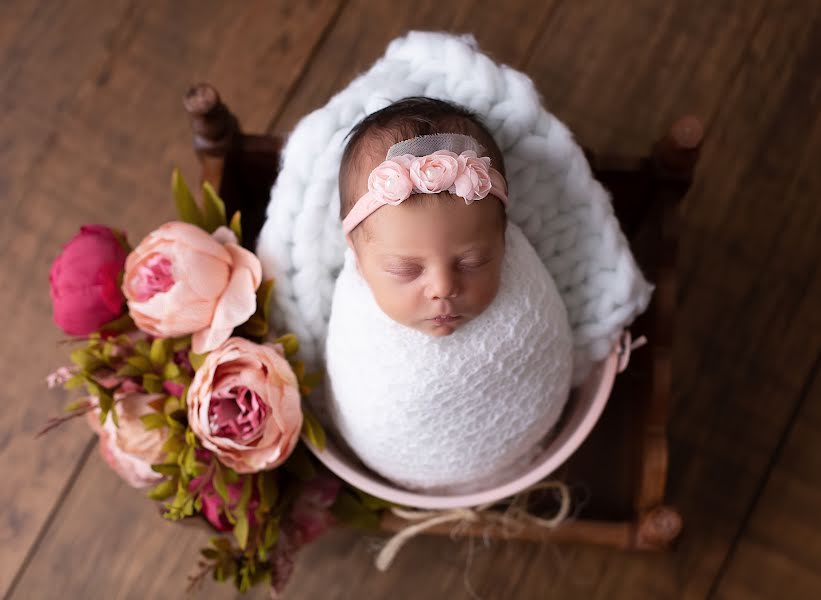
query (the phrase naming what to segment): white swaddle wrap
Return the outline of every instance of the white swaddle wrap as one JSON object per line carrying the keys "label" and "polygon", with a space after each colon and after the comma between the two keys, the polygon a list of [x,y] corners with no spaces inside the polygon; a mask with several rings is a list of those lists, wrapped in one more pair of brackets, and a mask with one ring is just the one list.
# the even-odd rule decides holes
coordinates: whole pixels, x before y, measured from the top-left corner
{"label": "white swaddle wrap", "polygon": [[433,337],[394,322],[379,308],[368,285],[357,270],[353,252],[348,248],[334,294],[326,346],[329,412],[341,436],[366,465],[389,480],[409,488],[431,491],[467,491],[490,483],[513,464],[526,458],[557,422],[568,397],[572,370],[573,340],[564,304],[548,271],[520,229],[509,222],[499,293],[485,312],[446,337]]}

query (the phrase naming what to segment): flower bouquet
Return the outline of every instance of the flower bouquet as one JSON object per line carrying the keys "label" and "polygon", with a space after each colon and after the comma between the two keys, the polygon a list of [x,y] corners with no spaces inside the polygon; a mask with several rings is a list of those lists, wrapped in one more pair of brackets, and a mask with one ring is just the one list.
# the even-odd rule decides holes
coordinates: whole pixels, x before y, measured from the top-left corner
{"label": "flower bouquet", "polygon": [[163,224],[132,249],[123,231],[99,225],[84,225],[54,261],[49,276],[55,323],[72,338],[71,366],[61,367],[47,379],[50,387],[85,390],[83,396],[66,407],[67,414],[49,421],[41,434],[75,417],[83,417],[98,435],[101,456],[124,481],[136,488],[147,488],[148,498],[161,503],[163,517],[172,521],[201,516],[220,534],[204,549],[192,587],[210,573],[218,581],[232,580],[241,592],[266,581],[276,597],[293,571],[295,553],[335,523],[374,528],[387,504],[343,483],[318,464],[301,439],[323,448],[326,434],[302,401],[320,381],[319,373],[308,373],[297,359],[298,341],[293,334],[275,334],[268,329],[268,310],[274,281],[263,281],[259,259],[243,246],[239,212],[227,219],[224,203],[206,182],[200,207],[177,170],[172,177],[172,192],[180,220]]}

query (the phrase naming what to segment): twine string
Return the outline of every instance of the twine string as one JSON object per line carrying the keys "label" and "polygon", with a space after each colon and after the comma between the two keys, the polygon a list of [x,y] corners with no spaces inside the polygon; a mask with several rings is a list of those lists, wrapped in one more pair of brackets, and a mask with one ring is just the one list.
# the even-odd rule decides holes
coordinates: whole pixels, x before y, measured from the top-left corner
{"label": "twine string", "polygon": [[[514,496],[504,511],[491,510],[499,503],[489,503],[470,508],[463,508],[447,510],[418,510],[395,507],[391,509],[392,513],[410,523],[390,538],[377,555],[375,562],[377,568],[381,571],[387,570],[402,547],[414,537],[433,527],[446,523],[453,523],[450,536],[454,538],[464,533],[471,525],[483,522],[487,524],[483,537],[487,544],[490,529],[495,527],[501,529],[503,536],[510,537],[517,530],[529,525],[552,530],[568,518],[570,510],[570,493],[567,485],[559,481],[548,481],[538,483]],[[532,493],[550,489],[555,491],[560,504],[555,515],[548,519],[528,512],[528,502]]]}

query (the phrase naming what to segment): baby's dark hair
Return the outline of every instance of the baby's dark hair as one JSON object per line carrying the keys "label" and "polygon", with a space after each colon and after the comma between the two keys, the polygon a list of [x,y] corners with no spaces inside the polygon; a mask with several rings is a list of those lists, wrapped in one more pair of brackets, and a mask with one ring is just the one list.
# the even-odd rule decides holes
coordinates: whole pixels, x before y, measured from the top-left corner
{"label": "baby's dark hair", "polygon": [[368,175],[362,157],[369,149],[369,144],[378,143],[379,147],[385,149],[401,141],[420,136],[441,133],[457,133],[471,136],[484,147],[493,167],[505,175],[503,156],[491,134],[475,113],[454,103],[425,97],[410,97],[395,102],[384,108],[367,116],[354,127],[349,134],[340,165],[339,181],[340,203],[340,219],[344,219],[358,199],[356,188],[357,182]]}

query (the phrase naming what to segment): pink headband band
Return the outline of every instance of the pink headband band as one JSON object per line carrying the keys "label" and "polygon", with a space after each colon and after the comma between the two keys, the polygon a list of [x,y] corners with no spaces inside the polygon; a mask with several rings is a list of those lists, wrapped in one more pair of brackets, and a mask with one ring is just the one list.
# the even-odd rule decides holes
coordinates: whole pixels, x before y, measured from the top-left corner
{"label": "pink headband band", "polygon": [[371,172],[368,181],[368,192],[359,199],[343,221],[343,231],[346,236],[368,216],[386,204],[396,207],[413,194],[420,193],[432,194],[447,191],[463,198],[468,205],[491,194],[507,205],[508,201],[506,182],[500,172],[490,166],[491,158],[478,156],[485,151],[472,137],[459,134],[436,134],[409,139],[394,145],[389,150],[384,161]]}

